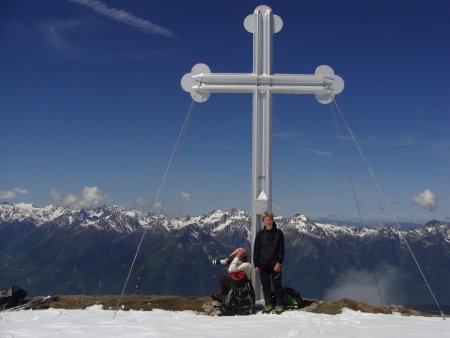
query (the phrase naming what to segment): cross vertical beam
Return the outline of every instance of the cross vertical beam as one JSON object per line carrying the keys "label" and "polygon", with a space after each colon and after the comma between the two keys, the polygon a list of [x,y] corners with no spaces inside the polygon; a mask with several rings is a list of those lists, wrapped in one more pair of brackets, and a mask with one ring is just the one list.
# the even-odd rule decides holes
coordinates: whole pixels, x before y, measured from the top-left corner
{"label": "cross vertical beam", "polygon": [[[266,211],[272,211],[272,93],[297,94],[313,94],[320,103],[326,104],[332,101],[333,96],[342,92],[344,85],[342,78],[336,75],[330,67],[322,65],[317,68],[314,75],[280,74],[272,74],[272,54],[273,34],[281,30],[283,23],[280,17],[273,14],[271,8],[263,5],[256,8],[254,13],[246,17],[244,21],[244,26],[247,31],[253,34],[253,73],[212,73],[206,64],[198,64],[193,67],[191,72],[184,75],[181,81],[182,88],[190,93],[195,102],[205,102],[209,97],[211,93],[219,92],[224,93],[253,93],[252,138],[252,227],[251,231],[252,259],[254,254],[253,249],[256,234],[261,228],[262,222],[261,215]],[[257,299],[261,299],[261,288],[259,277],[253,269],[252,278]]]}
{"label": "cross vertical beam", "polygon": [[[265,6],[259,6],[255,10],[253,15],[248,16],[244,22],[244,26],[249,32],[253,33],[253,74],[257,77],[256,85],[257,87],[253,94],[252,129],[252,197],[251,256],[253,262],[253,247],[257,232],[262,228],[262,221],[260,215],[266,211],[272,211],[272,95],[269,89],[271,85],[267,84],[258,85],[259,79],[263,80],[272,74],[272,50],[274,27],[274,17],[270,8]],[[261,298],[260,276],[252,269],[252,281],[254,281],[256,300]],[[277,22],[281,23],[281,19],[278,17]]]}

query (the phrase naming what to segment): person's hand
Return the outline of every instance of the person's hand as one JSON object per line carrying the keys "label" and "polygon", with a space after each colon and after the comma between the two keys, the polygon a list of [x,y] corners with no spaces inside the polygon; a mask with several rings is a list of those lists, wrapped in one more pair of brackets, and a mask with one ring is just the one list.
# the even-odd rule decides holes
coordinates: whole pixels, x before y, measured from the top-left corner
{"label": "person's hand", "polygon": [[261,270],[259,267],[255,267],[255,272],[259,273]]}
{"label": "person's hand", "polygon": [[232,257],[232,255],[236,255],[237,258],[241,260],[242,258],[247,256],[247,251],[243,248],[239,248],[235,249],[231,255]]}
{"label": "person's hand", "polygon": [[280,263],[276,263],[274,267],[274,271],[277,272],[281,272],[281,265]]}

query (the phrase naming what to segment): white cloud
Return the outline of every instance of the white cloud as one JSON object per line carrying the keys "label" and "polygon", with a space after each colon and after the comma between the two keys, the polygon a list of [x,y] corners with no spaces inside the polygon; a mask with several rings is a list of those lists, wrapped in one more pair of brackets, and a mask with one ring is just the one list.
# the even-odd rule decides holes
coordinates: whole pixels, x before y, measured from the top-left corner
{"label": "white cloud", "polygon": [[230,150],[234,151],[241,150],[247,150],[248,148],[249,147],[245,147],[233,146],[225,144],[212,142],[211,145],[216,148],[223,150]]}
{"label": "white cloud", "polygon": [[64,204],[67,206],[75,208],[78,208],[77,202],[78,198],[75,195],[71,194],[67,194],[63,201],[63,205]]}
{"label": "white cloud", "polygon": [[12,189],[17,193],[20,194],[28,194],[28,191],[25,189],[17,188]]}
{"label": "white cloud", "polygon": [[275,210],[280,211],[284,210],[284,207],[281,205],[278,204],[274,204],[272,205]]}
{"label": "white cloud", "polygon": [[51,189],[50,195],[51,195],[52,200],[54,204],[59,204],[61,200],[61,196],[60,195],[55,189]]}
{"label": "white cloud", "polygon": [[16,194],[14,191],[10,190],[11,191],[0,191],[0,199],[10,199],[15,198]]}
{"label": "white cloud", "polygon": [[143,206],[147,205],[147,202],[145,198],[141,197],[138,197],[134,199],[134,203],[137,205],[142,207]]}
{"label": "white cloud", "polygon": [[64,20],[66,21],[43,22],[38,26],[41,32],[45,42],[50,48],[58,50],[65,50],[73,47],[65,38],[66,31],[70,29],[84,24],[84,21],[80,20]]}
{"label": "white cloud", "polygon": [[343,298],[350,298],[372,304],[381,304],[380,293],[384,304],[402,304],[402,296],[398,291],[404,277],[402,271],[390,266],[382,266],[375,271],[362,271],[348,270],[338,276],[334,283],[329,289],[325,290],[324,299],[331,301],[336,301]]}
{"label": "white cloud", "polygon": [[311,138],[311,136],[301,132],[274,132],[273,135],[274,138],[277,138],[287,140],[292,140],[306,138]]}
{"label": "white cloud", "polygon": [[435,210],[438,206],[438,200],[434,193],[429,189],[426,189],[426,190],[416,195],[411,198],[411,202],[420,206],[426,210],[431,212],[431,211]]}
{"label": "white cloud", "polygon": [[156,214],[157,213],[161,212],[163,205],[161,201],[156,201],[153,205],[153,210]]}
{"label": "white cloud", "polygon": [[188,201],[190,201],[192,197],[190,193],[185,192],[181,192],[180,194],[180,198],[183,200]]}
{"label": "white cloud", "polygon": [[97,187],[84,187],[82,195],[82,200],[89,204],[98,204],[102,202],[104,198],[103,194],[99,188]]}
{"label": "white cloud", "polygon": [[313,154],[314,154],[325,157],[330,157],[334,155],[332,153],[328,151],[324,151],[312,148],[308,148],[307,151]]}
{"label": "white cloud", "polygon": [[11,190],[5,191],[0,191],[0,199],[6,200],[9,199],[13,199],[19,194],[21,195],[28,194],[28,191],[25,189],[18,188],[16,187]]}
{"label": "white cloud", "polygon": [[94,186],[93,187],[85,186],[80,196],[69,193],[62,199],[60,194],[56,190],[52,189],[51,194],[52,199],[55,204],[61,204],[72,209],[78,209],[96,206],[100,204],[105,200],[105,196],[102,191],[98,187]]}
{"label": "white cloud", "polygon": [[90,9],[97,13],[101,15],[109,18],[116,21],[135,27],[144,31],[148,33],[161,35],[167,37],[174,37],[175,35],[173,32],[163,27],[141,18],[139,18],[132,14],[123,10],[109,7],[104,3],[100,1],[96,0],[68,0],[72,2]]}

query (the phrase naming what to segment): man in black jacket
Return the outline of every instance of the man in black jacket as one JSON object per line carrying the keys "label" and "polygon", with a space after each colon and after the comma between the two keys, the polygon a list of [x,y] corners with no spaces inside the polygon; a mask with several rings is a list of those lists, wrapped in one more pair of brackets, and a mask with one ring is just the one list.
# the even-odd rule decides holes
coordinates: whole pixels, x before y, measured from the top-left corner
{"label": "man in black jacket", "polygon": [[281,276],[282,265],[284,257],[284,236],[281,230],[276,227],[272,213],[266,211],[263,215],[264,228],[257,233],[254,245],[254,263],[255,271],[260,274],[261,281],[265,303],[264,313],[271,313],[273,309],[271,298],[271,285],[273,285],[275,296],[275,312],[280,315],[283,311]]}

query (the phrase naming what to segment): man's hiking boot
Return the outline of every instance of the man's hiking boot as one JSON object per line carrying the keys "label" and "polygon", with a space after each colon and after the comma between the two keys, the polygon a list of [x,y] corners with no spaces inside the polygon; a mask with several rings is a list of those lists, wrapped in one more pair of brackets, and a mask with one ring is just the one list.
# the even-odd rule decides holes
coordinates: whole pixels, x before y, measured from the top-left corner
{"label": "man's hiking boot", "polygon": [[263,310],[262,312],[265,313],[271,313],[273,310],[273,306],[271,305],[266,305]]}
{"label": "man's hiking boot", "polygon": [[284,311],[283,306],[277,305],[275,308],[275,313],[279,315]]}

